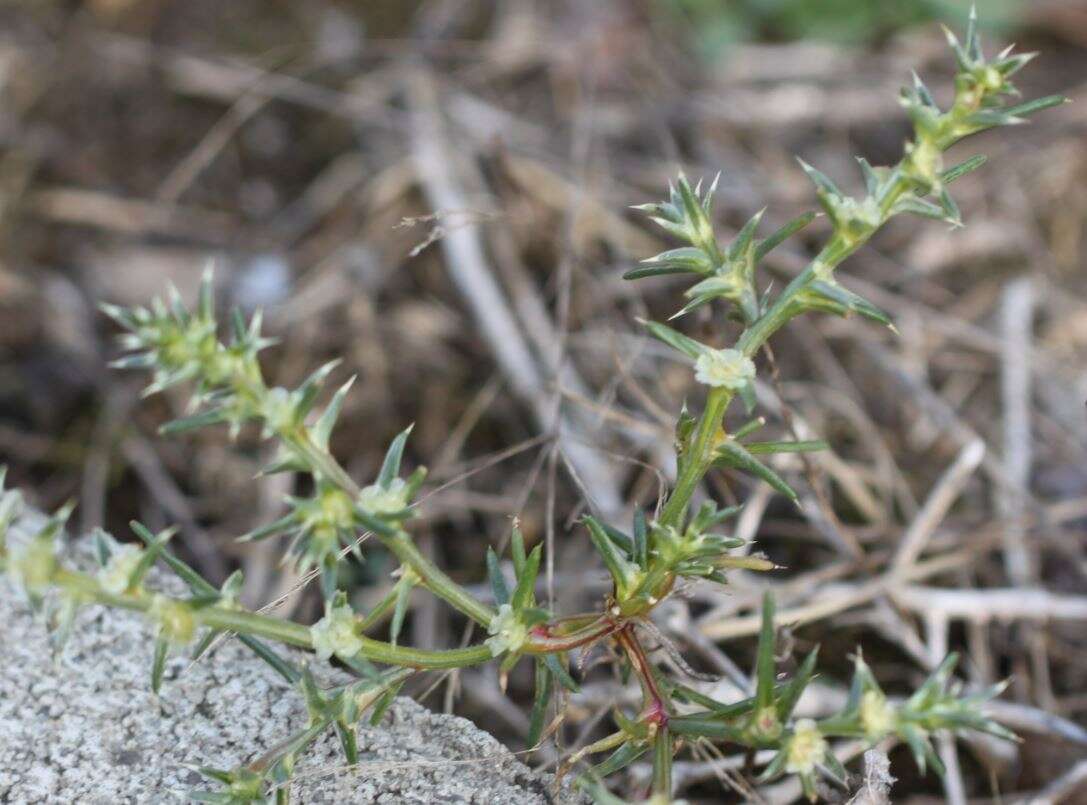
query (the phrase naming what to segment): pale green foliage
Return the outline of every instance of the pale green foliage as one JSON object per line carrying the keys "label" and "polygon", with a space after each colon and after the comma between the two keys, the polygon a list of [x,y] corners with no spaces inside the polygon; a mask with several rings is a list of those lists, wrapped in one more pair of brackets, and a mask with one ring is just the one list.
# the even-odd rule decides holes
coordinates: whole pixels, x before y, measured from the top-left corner
{"label": "pale green foliage", "polygon": [[[240,538],[247,541],[289,536],[285,554],[300,573],[319,568],[326,613],[313,627],[247,611],[237,602],[243,579],[237,572],[218,590],[166,549],[174,529],[153,534],[136,521],[131,526],[145,547],[119,545],[106,533],[95,534],[98,574],[72,572],[59,563],[57,541],[72,507],[63,507],[31,540],[8,546],[4,533],[19,514],[19,495],[0,489],[0,560],[37,606],[51,587],[57,590],[59,646],[81,604],[97,601],[145,612],[156,638],[150,684],[159,691],[169,650],[192,643],[197,658],[228,630],[296,687],[308,706],[309,724],[256,763],[235,770],[199,769],[223,788],[193,798],[214,803],[283,802],[296,757],[322,730],[335,729],[349,764],[358,760],[354,728],[368,708],[376,721],[407,678],[418,670],[458,668],[499,659],[501,682],[521,659],[532,659],[536,681],[528,743],[541,741],[556,688],[577,689],[569,670],[570,652],[608,639],[642,690],[642,707],[637,713],[613,712],[617,731],[577,752],[568,765],[608,752],[581,780],[600,802],[618,802],[599,781],[648,754],[653,758],[652,803],[670,802],[672,758],[684,738],[775,751],[758,780],[793,774],[813,798],[818,777],[842,785],[846,777],[829,741],[843,736],[874,742],[892,734],[909,746],[921,768],[943,770],[929,740],[937,730],[976,730],[1009,739],[1014,736],[984,714],[983,705],[1002,688],[966,694],[952,677],[956,657],[949,657],[913,695],[899,704],[888,698],[858,654],[849,700],[841,712],[823,720],[796,719],[793,710],[815,673],[817,652],[811,652],[790,678],[779,678],[775,666],[774,599],[766,595],[754,672],[755,694],[742,702],[723,703],[684,685],[653,663],[638,637],[653,610],[685,580],[724,584],[731,567],[770,572],[775,565],[759,554],[733,553],[745,544],[723,528],[740,507],[720,508],[710,500],[691,511],[692,499],[705,474],[715,467],[741,471],[795,501],[799,495],[759,456],[825,449],[823,441],[753,441],[761,416],[728,433],[724,418],[735,398],[754,411],[757,353],[780,327],[802,313],[857,314],[889,326],[887,314],[840,284],[834,270],[893,216],[908,212],[959,226],[962,218],[947,185],[984,162],[978,157],[946,169],[942,154],[952,144],[987,127],[1020,123],[1027,114],[1063,101],[1053,97],[1008,107],[1004,101],[1016,92],[1009,80],[1031,57],[1006,51],[990,61],[982,53],[973,16],[963,44],[948,34],[959,68],[952,106],[942,111],[917,76],[901,96],[915,131],[898,165],[876,168],[859,159],[866,193],[857,199],[843,192],[829,177],[803,162],[832,231],[810,265],[775,296],[757,272],[768,252],[812,222],[813,212],[794,219],[764,238],[757,236],[764,212],[754,214],[726,246],[719,245],[712,214],[713,190],[680,177],[666,202],[640,207],[682,246],[660,253],[626,275],[632,279],[661,275],[695,275],[679,314],[719,301],[744,328],[736,343],[711,347],[659,322],[644,322],[648,332],[692,362],[694,379],[708,388],[700,415],[681,410],[674,428],[678,478],[659,513],[636,511],[628,533],[589,514],[583,524],[613,583],[598,612],[561,618],[536,604],[542,545],[529,549],[516,526],[510,541],[511,586],[496,552],[488,551],[486,568],[494,603],[481,601],[420,553],[406,529],[426,471],[400,472],[410,428],[395,436],[373,481],[361,487],[332,456],[329,439],[353,380],[344,382],[322,408],[317,399],[338,362],[326,363],[294,389],[266,386],[257,356],[273,342],[262,336],[259,313],[247,322],[235,311],[230,342],[220,340],[210,273],[205,276],[195,311],[186,309],[175,291],[145,308],[102,307],[125,331],[121,343],[133,353],[115,365],[151,371],[150,394],[187,382],[194,388],[187,416],[163,427],[168,434],[224,423],[232,436],[253,422],[277,449],[265,472],[291,471],[310,475],[313,492],[307,497],[286,497],[283,517]],[[414,589],[435,595],[488,631],[488,637],[471,646],[441,652],[397,644]],[[399,561],[392,591],[368,613],[358,612],[338,586],[338,570],[367,530]],[[322,692],[307,668],[297,668],[266,645],[265,638],[312,650],[322,659],[335,658],[359,676],[359,682]],[[142,580],[159,559],[187,583],[189,598],[169,597],[146,590]],[[365,633],[388,618],[388,642]]]}

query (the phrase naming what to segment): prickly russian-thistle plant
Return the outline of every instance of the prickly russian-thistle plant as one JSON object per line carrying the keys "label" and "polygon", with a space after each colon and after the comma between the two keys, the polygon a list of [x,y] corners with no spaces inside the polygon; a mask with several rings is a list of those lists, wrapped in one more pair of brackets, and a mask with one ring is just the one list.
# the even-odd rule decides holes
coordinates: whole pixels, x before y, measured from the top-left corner
{"label": "prickly russian-thistle plant", "polygon": [[[652,756],[652,803],[670,802],[672,757],[699,740],[775,752],[758,779],[797,775],[807,796],[815,798],[819,778],[844,786],[848,777],[827,741],[844,736],[877,742],[891,735],[909,745],[919,766],[942,770],[929,738],[938,730],[977,730],[1010,739],[1015,737],[984,714],[983,706],[1001,687],[965,695],[952,677],[956,657],[950,656],[914,694],[902,702],[889,700],[858,652],[850,697],[841,712],[820,720],[793,717],[796,704],[816,670],[813,650],[790,679],[775,673],[774,600],[766,596],[754,672],[755,694],[740,702],[719,702],[663,672],[643,647],[641,626],[682,579],[724,584],[730,567],[770,571],[774,565],[758,555],[732,554],[743,542],[716,531],[740,510],[706,502],[692,510],[692,496],[711,467],[730,467],[750,474],[792,499],[797,495],[759,456],[824,449],[822,442],[751,441],[762,420],[726,432],[723,417],[736,397],[753,414],[757,355],[772,334],[796,315],[814,312],[861,316],[892,326],[884,312],[840,284],[834,270],[891,218],[904,212],[962,225],[948,185],[984,163],[980,156],[947,168],[941,155],[948,147],[981,130],[1022,122],[1026,115],[1064,101],[1054,96],[1008,107],[1005,99],[1018,93],[1009,80],[1034,54],[983,56],[973,14],[963,44],[947,32],[958,66],[953,104],[942,111],[918,77],[901,97],[915,130],[898,165],[876,168],[859,158],[867,193],[859,199],[846,194],[828,177],[803,162],[833,232],[805,270],[775,296],[757,283],[757,267],[769,251],[813,221],[814,214],[803,215],[763,239],[758,233],[762,212],[753,217],[727,246],[720,246],[712,221],[713,185],[704,191],[680,176],[667,201],[638,208],[685,245],[659,254],[626,275],[630,279],[667,274],[695,275],[679,315],[721,301],[744,328],[736,343],[719,348],[698,342],[661,323],[645,322],[650,333],[692,360],[695,380],[708,388],[700,416],[681,411],[676,427],[677,481],[659,512],[638,511],[628,532],[587,515],[583,526],[615,583],[597,613],[572,615],[550,612],[535,601],[542,547],[529,549],[516,527],[510,541],[515,582],[509,585],[492,550],[486,560],[495,606],[481,602],[418,551],[408,530],[425,470],[401,478],[401,459],[410,429],[395,438],[373,483],[361,487],[332,457],[328,442],[352,380],[345,382],[318,412],[319,393],[337,362],[322,366],[294,390],[266,386],[257,356],[272,341],[262,336],[260,314],[247,322],[235,312],[228,341],[221,338],[208,274],[195,310],[186,310],[175,292],[145,308],[102,307],[126,332],[121,341],[131,353],[115,365],[152,372],[149,394],[186,382],[193,386],[192,415],[164,426],[166,434],[225,423],[233,436],[247,422],[258,422],[279,451],[266,472],[295,471],[313,476],[313,493],[287,499],[287,515],[240,538],[249,541],[289,534],[288,556],[300,572],[319,572],[325,604],[324,617],[312,627],[248,611],[239,604],[240,572],[217,590],[167,549],[172,530],[154,534],[134,521],[143,549],[96,532],[97,572],[91,575],[63,567],[56,548],[71,507],[62,508],[30,542],[6,545],[2,536],[20,512],[18,492],[0,493],[0,561],[37,608],[48,602],[58,645],[62,645],[79,605],[98,603],[144,612],[156,636],[150,683],[157,692],[168,652],[187,646],[199,658],[220,634],[232,633],[300,691],[310,712],[310,725],[253,763],[233,770],[200,769],[219,789],[192,793],[195,800],[220,803],[285,802],[295,758],[323,731],[336,730],[348,763],[356,762],[355,727],[366,712],[375,723],[407,678],[420,670],[458,668],[497,660],[503,677],[521,660],[535,664],[536,690],[528,742],[541,741],[555,687],[578,688],[569,670],[569,654],[607,640],[639,683],[644,703],[637,713],[614,712],[615,731],[568,758],[566,769],[608,752],[579,779],[599,801],[615,802],[601,781],[644,755]],[[412,589],[426,588],[484,629],[488,635],[478,646],[438,651],[397,644]],[[357,612],[338,586],[338,570],[358,548],[361,532],[372,532],[400,564],[392,592],[368,613]],[[335,657],[358,676],[353,683],[321,691],[310,673],[277,653],[268,640],[311,650],[324,659]],[[144,576],[160,560],[189,584],[190,596],[174,599],[145,589]],[[371,627],[391,613],[388,641],[366,636]]]}

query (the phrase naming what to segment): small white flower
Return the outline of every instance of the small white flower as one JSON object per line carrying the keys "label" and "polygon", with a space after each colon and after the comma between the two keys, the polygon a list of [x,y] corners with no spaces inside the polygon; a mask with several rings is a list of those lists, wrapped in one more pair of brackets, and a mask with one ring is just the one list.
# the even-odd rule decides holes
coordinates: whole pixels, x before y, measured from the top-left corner
{"label": "small white flower", "polygon": [[362,639],[356,632],[356,621],[351,607],[346,605],[329,608],[322,619],[310,627],[310,632],[316,654],[321,660],[327,660],[334,655],[343,659],[350,659],[360,651],[363,645]]}
{"label": "small white flower", "polygon": [[105,591],[114,595],[121,595],[128,589],[128,581],[143,555],[143,551],[139,547],[132,544],[123,544],[115,547],[106,565],[98,570],[96,577],[100,585]]}
{"label": "small white flower", "polygon": [[488,626],[488,634],[493,635],[484,642],[490,649],[492,656],[497,657],[506,652],[516,652],[524,645],[528,636],[528,631],[526,627],[520,620],[509,604],[502,604],[497,613]]}
{"label": "small white flower", "polygon": [[894,708],[880,692],[875,690],[868,690],[862,696],[860,706],[860,720],[865,733],[869,740],[874,741],[879,740],[894,729],[896,722],[896,713]]}
{"label": "small white flower", "polygon": [[398,512],[406,508],[408,492],[406,481],[398,478],[392,480],[387,489],[377,484],[365,487],[359,495],[358,504],[364,510],[372,514],[378,515]]}
{"label": "small white flower", "polygon": [[810,719],[800,719],[796,724],[787,748],[786,772],[804,775],[813,773],[816,765],[824,759],[827,749],[826,741],[820,732],[814,720]]}
{"label": "small white flower", "polygon": [[696,381],[714,387],[723,387],[733,390],[741,389],[754,379],[756,371],[754,363],[740,351],[730,348],[718,350],[706,349],[696,361]]}

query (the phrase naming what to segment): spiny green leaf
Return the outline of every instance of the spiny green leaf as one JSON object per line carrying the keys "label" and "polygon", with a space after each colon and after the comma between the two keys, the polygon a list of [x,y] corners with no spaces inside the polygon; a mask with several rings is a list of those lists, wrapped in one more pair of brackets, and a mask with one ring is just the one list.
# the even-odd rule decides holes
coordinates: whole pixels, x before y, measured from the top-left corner
{"label": "spiny green leaf", "polygon": [[864,298],[842,286],[837,280],[818,280],[810,284],[810,291],[842,307],[847,311],[854,312],[886,326],[891,326],[892,322],[889,316],[879,308]]}
{"label": "spiny green leaf", "polygon": [[665,325],[653,321],[639,320],[649,331],[654,337],[691,358],[696,359],[705,351],[706,347],[698,342]]}
{"label": "spiny green leaf", "polygon": [[512,530],[511,543],[511,553],[514,565],[515,573],[520,576],[526,560],[525,547],[523,534],[519,526],[515,524]]}
{"label": "spiny green leaf", "polygon": [[699,199],[696,191],[692,190],[686,178],[681,175],[677,184],[678,190],[685,216],[686,229],[692,243],[707,251],[716,252],[717,248],[712,227],[707,211]]}
{"label": "spiny green leaf", "polygon": [[[111,545],[114,539],[100,527],[96,527],[93,532],[93,537],[96,559],[99,565],[103,567],[108,563],[112,553]],[[0,480],[0,488],[2,488],[2,480]]]}
{"label": "spiny green leaf", "polygon": [[197,313],[200,318],[206,321],[213,321],[215,317],[214,288],[214,273],[212,265],[208,264],[202,273],[201,281],[198,292]]}
{"label": "spiny green leaf", "polygon": [[756,782],[761,784],[772,780],[783,772],[788,759],[788,753],[783,749],[778,751],[771,761],[756,779]]}
{"label": "spiny green leaf", "polygon": [[775,472],[757,460],[742,446],[729,438],[718,447],[714,463],[719,466],[725,466],[741,470],[765,482],[782,494],[795,501],[798,497],[797,493]]}
{"label": "spiny green leaf", "polygon": [[407,440],[414,426],[410,424],[406,429],[397,435],[389,447],[377,478],[377,483],[386,489],[399,474],[401,462]]}
{"label": "spiny green leaf", "polygon": [[[711,717],[699,714],[686,716],[674,717],[669,720],[669,729],[676,734],[694,737],[704,737],[712,740],[727,741],[738,743],[744,743],[743,730],[734,725],[722,719],[715,714]],[[735,714],[740,715],[752,708],[748,708]],[[745,700],[745,704],[752,703],[753,699]]]}
{"label": "spiny green leaf", "polygon": [[222,630],[214,629],[208,629],[192,650],[191,659],[194,662],[200,659],[204,654],[212,645],[217,637],[222,634]]}
{"label": "spiny green leaf", "polygon": [[742,385],[738,390],[739,396],[744,406],[745,411],[748,415],[752,414],[757,406],[757,400],[754,383],[748,382]]}
{"label": "spiny green leaf", "polygon": [[326,602],[334,596],[338,589],[338,558],[334,552],[330,552],[321,557],[320,568],[320,585],[323,598]]}
{"label": "spiny green leaf", "polygon": [[[904,724],[899,729],[899,733],[910,749],[918,769],[923,776],[926,772],[928,762],[934,754],[926,736],[919,728],[911,724]],[[942,770],[942,763],[938,766]]]}
{"label": "spiny green leaf", "polygon": [[552,675],[546,664],[541,660],[537,659],[535,665],[535,693],[530,718],[530,725],[526,740],[529,747],[534,747],[541,741],[547,709],[553,690],[553,682]]}
{"label": "spiny green leaf", "polygon": [[542,554],[542,545],[537,545],[530,553],[518,577],[516,587],[510,604],[515,611],[520,611],[532,605],[534,599],[535,585],[540,566]]}
{"label": "spiny green leaf", "polygon": [[176,436],[180,433],[185,433],[189,431],[224,423],[229,419],[229,413],[223,408],[209,408],[211,409],[194,415],[171,420],[163,425],[159,425],[159,432],[161,436]]}
{"label": "spiny green leaf", "polygon": [[329,374],[341,363],[342,359],[338,358],[327,362],[314,371],[300,386],[297,393],[297,401],[295,405],[296,416],[300,419],[304,418],[312,408],[319,392]]}
{"label": "spiny green leaf", "polygon": [[332,430],[341,412],[345,397],[355,381],[357,376],[352,376],[337,390],[311,430],[311,437],[317,446],[327,451]]}
{"label": "spiny green leaf", "polygon": [[690,246],[668,250],[641,262],[640,266],[624,274],[625,279],[634,279],[640,276],[650,276],[655,274],[690,273],[706,274],[714,270],[714,264],[706,252],[699,248]]}
{"label": "spiny green leaf", "polygon": [[346,726],[337,721],[333,723],[347,764],[348,765],[355,765],[358,761],[358,752],[356,735],[353,727]]}
{"label": "spiny green leaf", "polygon": [[786,684],[777,701],[777,710],[779,719],[784,722],[790,717],[803,692],[811,681],[814,674],[819,650],[818,646],[809,653],[793,678]]}
{"label": "spiny green leaf", "polygon": [[131,309],[112,304],[103,302],[98,305],[99,310],[124,328],[130,330],[134,330],[139,327],[139,323]]}
{"label": "spiny green leaf", "polygon": [[709,303],[721,295],[718,293],[707,293],[696,296],[679,310],[668,318],[670,322],[686,315],[692,311]]}
{"label": "spiny green leaf", "polygon": [[373,711],[370,720],[371,726],[377,726],[380,722],[398,695],[405,682],[401,681],[389,687],[389,688],[374,705]]}
{"label": "spiny green leaf", "polygon": [[908,699],[907,705],[911,710],[923,711],[931,705],[946,687],[957,664],[959,657],[956,652],[951,652],[932,673],[918,690]]}
{"label": "spiny green leaf", "polygon": [[987,157],[983,155],[977,155],[966,160],[942,172],[940,176],[943,183],[950,184],[965,175],[979,168],[987,161]]}
{"label": "spiny green leaf", "polygon": [[743,445],[753,455],[788,453],[815,452],[829,449],[828,443],[822,440],[809,440],[805,441],[774,441],[751,443]]}
{"label": "spiny green leaf", "polygon": [[946,220],[961,227],[962,223],[961,213],[956,203],[946,188],[946,187],[940,189],[940,203],[941,207],[944,212]]}
{"label": "spiny green leaf", "polygon": [[774,624],[775,604],[773,594],[768,591],[763,596],[761,624],[756,657],[756,704],[759,711],[771,706],[773,702],[776,672],[775,663],[775,628]]}
{"label": "spiny green leaf", "polygon": [[964,124],[973,130],[972,133],[999,126],[1005,126],[1020,125],[1026,122],[1025,117],[1016,114],[1012,108],[999,109],[995,108],[977,110],[965,118]]}
{"label": "spiny green leaf", "polygon": [[[174,527],[168,528],[153,536],[145,526],[134,520],[129,522],[132,530],[140,536],[148,546],[130,575],[128,582],[128,588],[135,588],[140,584],[154,562],[163,551],[169,540],[176,534],[178,529]],[[214,588],[208,585],[213,593],[219,593]]]}
{"label": "spiny green leaf", "polygon": [[905,195],[897,201],[892,209],[893,214],[904,213],[910,213],[931,219],[955,223],[948,219],[946,212],[942,207],[927,200],[914,195]]}
{"label": "spiny green leaf", "polygon": [[916,72],[912,70],[912,75],[914,86],[914,90],[918,98],[924,105],[933,109],[938,108],[936,103],[931,93],[922,81]]}
{"label": "spiny green leaf", "polygon": [[633,558],[633,542],[630,536],[610,524],[604,523],[600,523],[604,530],[613,543],[629,558]]}
{"label": "spiny green leaf", "polygon": [[842,193],[831,179],[799,157],[797,157],[797,160],[805,172],[816,186],[821,195],[824,194],[840,198],[844,196]]}
{"label": "spiny green leaf", "polygon": [[1010,46],[1002,52],[992,66],[1005,78],[1009,78],[1018,72],[1040,54],[1036,52],[1032,52],[1010,55],[1012,46]]}
{"label": "spiny green leaf", "polygon": [[1004,109],[1005,114],[1015,118],[1024,118],[1039,111],[1061,105],[1070,101],[1063,95],[1050,95],[1014,106]]}
{"label": "spiny green leaf", "polygon": [[766,422],[765,418],[761,416],[751,420],[740,427],[732,434],[732,438],[737,440],[742,438],[765,426]]}
{"label": "spiny green leaf", "polygon": [[628,585],[635,571],[633,567],[624,554],[608,535],[603,525],[593,517],[587,515],[584,520],[589,532],[592,542],[602,557],[609,572],[618,588],[625,589]]}
{"label": "spiny green leaf", "polygon": [[794,234],[808,226],[816,216],[816,212],[808,212],[793,219],[788,222],[765,239],[758,242],[755,251],[755,260],[758,261],[765,257],[768,253]]}
{"label": "spiny green leaf", "polygon": [[965,51],[970,60],[975,63],[981,62],[983,58],[978,30],[978,20],[976,4],[972,3],[968,19],[968,24],[965,39]]}
{"label": "spiny green leaf", "polygon": [[59,657],[63,651],[71,635],[79,605],[78,601],[74,596],[65,595],[58,605],[56,612],[50,616],[50,641],[54,656]]}
{"label": "spiny green leaf", "polygon": [[619,747],[604,761],[594,767],[593,772],[602,778],[610,775],[628,766],[644,754],[650,746],[646,743],[629,741]]}
{"label": "spiny green leaf", "polygon": [[869,195],[873,197],[877,195],[880,185],[880,180],[874,169],[866,159],[858,156],[856,159],[861,169],[864,178],[866,189]]}
{"label": "spiny green leaf", "polygon": [[544,655],[543,659],[548,668],[558,682],[566,689],[571,692],[575,693],[579,691],[579,686],[570,674],[566,666],[567,659],[565,654],[556,654],[553,653]]}
{"label": "spiny green leaf", "polygon": [[656,276],[673,275],[695,273],[692,269],[673,265],[644,265],[637,268],[629,270],[622,275],[623,280],[634,280]]}
{"label": "spiny green leaf", "polygon": [[378,534],[385,536],[392,536],[397,533],[397,527],[390,523],[380,517],[371,514],[364,509],[356,505],[354,508],[354,514],[356,518],[363,527]]}
{"label": "spiny green leaf", "polygon": [[277,520],[253,530],[236,538],[236,542],[246,542],[259,541],[284,532],[298,526],[297,515],[292,513],[280,518]]}
{"label": "spiny green leaf", "polygon": [[158,637],[155,641],[151,675],[151,687],[154,693],[159,693],[163,679],[165,667],[165,663],[168,655],[169,645],[166,639],[162,637]]}
{"label": "spiny green leaf", "polygon": [[302,675],[299,686],[303,695],[307,709],[311,717],[316,718],[324,714],[325,700],[318,686],[309,664],[308,663],[302,667]]}
{"label": "spiny green leaf", "polygon": [[158,365],[158,358],[151,352],[128,355],[111,361],[108,363],[109,368],[123,370],[130,370],[151,369]]}
{"label": "spiny green leaf", "polygon": [[408,576],[399,580],[396,586],[396,597],[394,610],[390,625],[390,642],[396,646],[407,612],[413,586]]}
{"label": "spiny green leaf", "polygon": [[486,557],[486,561],[489,581],[494,598],[497,605],[507,604],[510,600],[510,596],[506,581],[502,574],[497,555],[492,547],[488,546]]}
{"label": "spiny green leaf", "polygon": [[648,547],[647,526],[645,512],[640,508],[635,511],[633,526],[633,557],[636,563],[644,569],[648,567]]}
{"label": "spiny green leaf", "polygon": [[230,316],[232,333],[234,343],[238,345],[244,344],[247,338],[248,330],[242,311],[239,307],[235,306],[231,310]]}
{"label": "spiny green leaf", "polygon": [[728,256],[730,260],[738,260],[745,255],[753,240],[759,224],[766,211],[765,207],[752,216],[745,224],[730,245],[728,249]]}

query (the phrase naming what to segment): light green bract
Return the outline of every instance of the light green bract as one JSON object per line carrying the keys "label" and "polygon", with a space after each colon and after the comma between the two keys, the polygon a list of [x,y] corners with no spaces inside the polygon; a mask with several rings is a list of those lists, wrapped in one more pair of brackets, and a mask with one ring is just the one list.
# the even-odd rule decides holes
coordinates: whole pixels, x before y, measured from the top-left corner
{"label": "light green bract", "polygon": [[116,595],[124,593],[128,588],[130,580],[143,555],[143,551],[134,545],[126,543],[115,548],[106,565],[100,569],[96,575],[96,580],[106,592]]}
{"label": "light green bract", "polygon": [[528,630],[518,617],[510,604],[502,604],[488,627],[488,634],[492,635],[485,642],[495,658],[507,652],[517,652],[526,642],[528,635]]}
{"label": "light green bract", "polygon": [[754,362],[738,350],[730,348],[716,350],[707,348],[697,360],[695,366],[696,371],[695,375],[697,382],[714,387],[721,387],[736,391],[745,387],[754,379],[756,372]]}
{"label": "light green bract", "polygon": [[363,645],[363,641],[356,631],[356,620],[351,606],[346,605],[330,607],[322,619],[310,627],[315,652],[320,659],[327,660],[334,655],[342,659],[349,659],[357,655]]}
{"label": "light green bract", "polygon": [[358,499],[358,505],[367,512],[376,515],[389,514],[402,511],[407,507],[409,491],[406,483],[401,477],[392,480],[387,488],[377,484],[373,484],[362,489]]}

